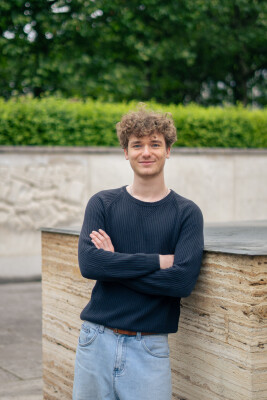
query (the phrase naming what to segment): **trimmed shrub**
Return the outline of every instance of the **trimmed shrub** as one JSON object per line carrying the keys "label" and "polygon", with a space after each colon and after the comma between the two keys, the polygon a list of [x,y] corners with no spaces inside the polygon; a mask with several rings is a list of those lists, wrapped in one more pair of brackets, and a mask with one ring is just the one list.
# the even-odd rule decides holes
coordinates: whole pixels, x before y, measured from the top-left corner
{"label": "trimmed shrub", "polygon": [[[31,99],[27,98],[13,99],[6,102],[0,99],[0,145],[80,146],[119,146],[115,126],[123,114],[136,108],[137,102],[126,103],[105,103],[88,99],[86,102],[49,97],[41,99]],[[193,104],[188,106],[176,105],[165,106],[150,102],[148,108],[172,113],[178,133],[178,140],[174,146],[185,147],[219,147],[242,148],[262,148],[267,147],[267,109],[261,110],[251,110],[242,106],[221,108],[217,107],[204,108]]]}

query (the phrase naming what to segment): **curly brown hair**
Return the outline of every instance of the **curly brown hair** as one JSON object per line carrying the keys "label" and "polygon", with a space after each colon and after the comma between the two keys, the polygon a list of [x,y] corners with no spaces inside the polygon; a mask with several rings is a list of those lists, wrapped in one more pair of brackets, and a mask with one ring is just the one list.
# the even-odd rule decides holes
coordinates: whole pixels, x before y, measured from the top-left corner
{"label": "curly brown hair", "polygon": [[145,103],[139,103],[137,111],[131,111],[126,114],[122,117],[121,121],[116,124],[117,135],[122,148],[127,149],[129,140],[129,138],[132,134],[139,138],[148,135],[155,133],[159,133],[163,135],[165,139],[166,147],[171,147],[173,143],[177,140],[177,134],[173,119],[171,113],[165,112],[167,113],[156,112],[152,110],[147,110]]}

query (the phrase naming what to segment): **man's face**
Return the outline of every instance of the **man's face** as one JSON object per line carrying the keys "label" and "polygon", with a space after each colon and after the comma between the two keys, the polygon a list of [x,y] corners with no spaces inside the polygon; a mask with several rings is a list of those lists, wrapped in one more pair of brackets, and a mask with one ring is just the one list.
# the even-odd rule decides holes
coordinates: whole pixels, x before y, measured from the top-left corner
{"label": "man's face", "polygon": [[129,160],[134,173],[141,177],[149,177],[156,176],[163,173],[164,166],[166,158],[169,158],[170,152],[170,147],[166,148],[165,140],[163,135],[158,133],[155,133],[139,138],[132,134],[129,139],[128,148],[124,149],[125,157],[128,161]]}

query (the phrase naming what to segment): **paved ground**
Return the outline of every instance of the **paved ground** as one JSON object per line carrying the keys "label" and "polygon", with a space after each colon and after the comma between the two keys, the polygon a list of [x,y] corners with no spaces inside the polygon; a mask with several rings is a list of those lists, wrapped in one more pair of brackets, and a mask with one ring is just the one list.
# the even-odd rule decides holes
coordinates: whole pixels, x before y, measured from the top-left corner
{"label": "paved ground", "polygon": [[0,284],[0,400],[42,400],[42,363],[41,340],[41,282],[25,282],[23,283],[14,283]]}

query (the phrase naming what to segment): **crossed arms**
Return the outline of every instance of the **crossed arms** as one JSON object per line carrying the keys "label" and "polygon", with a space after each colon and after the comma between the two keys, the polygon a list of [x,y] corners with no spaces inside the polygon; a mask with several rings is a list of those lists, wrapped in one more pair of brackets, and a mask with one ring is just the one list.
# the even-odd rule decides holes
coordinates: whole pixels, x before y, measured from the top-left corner
{"label": "crossed arms", "polygon": [[194,207],[188,211],[183,220],[174,255],[146,254],[147,253],[129,254],[116,252],[113,245],[110,237],[105,233],[105,217],[103,207],[99,198],[93,196],[90,200],[86,209],[84,221],[79,240],[79,245],[78,254],[81,273],[85,278],[94,279],[105,281],[118,282],[132,289],[142,293],[153,295],[160,295],[174,297],[184,297],[189,296],[195,285],[200,270],[203,251],[203,219],[202,214],[198,207]]}
{"label": "crossed arms", "polygon": [[[96,247],[96,248],[105,250],[106,251],[114,252],[115,250],[110,238],[104,230],[100,229],[99,228],[98,232],[93,230],[89,236],[91,237],[92,241]],[[168,268],[172,266],[174,261],[174,255],[170,254],[168,255],[159,255],[160,269],[164,269]]]}

